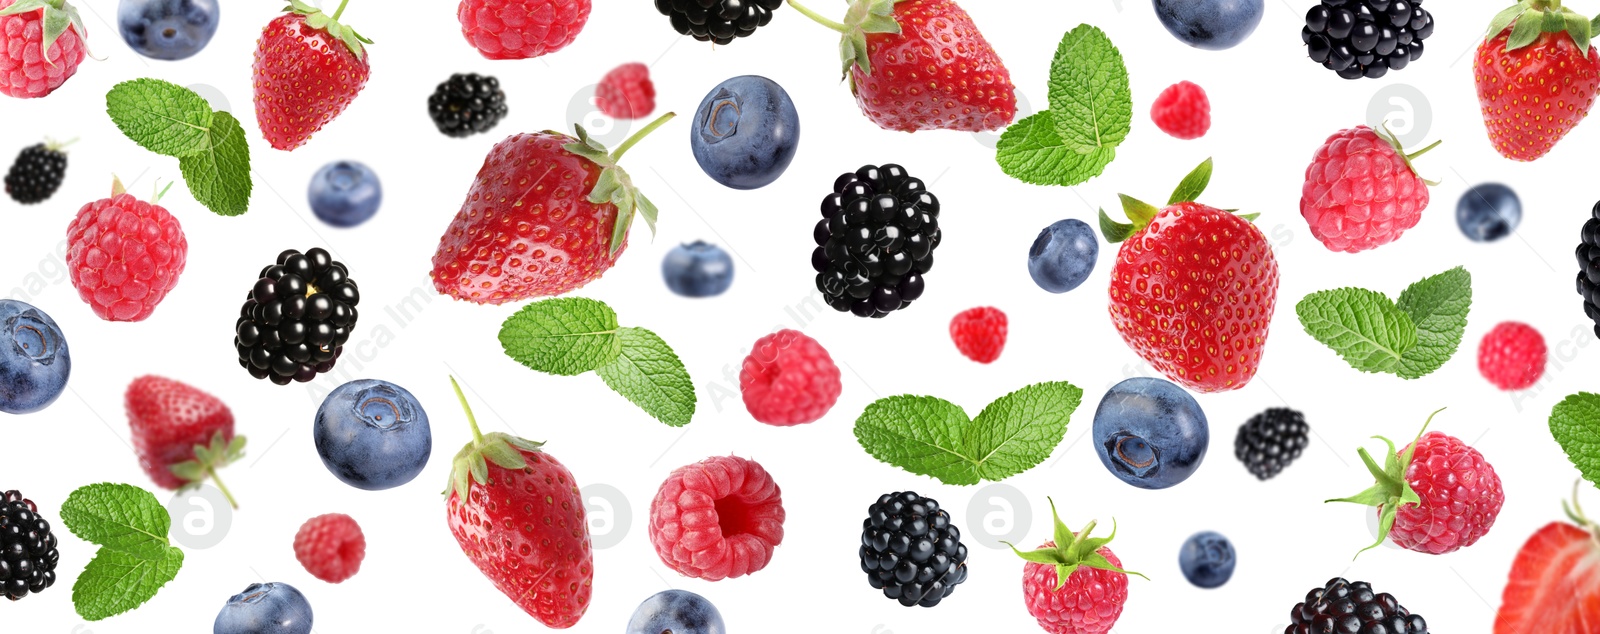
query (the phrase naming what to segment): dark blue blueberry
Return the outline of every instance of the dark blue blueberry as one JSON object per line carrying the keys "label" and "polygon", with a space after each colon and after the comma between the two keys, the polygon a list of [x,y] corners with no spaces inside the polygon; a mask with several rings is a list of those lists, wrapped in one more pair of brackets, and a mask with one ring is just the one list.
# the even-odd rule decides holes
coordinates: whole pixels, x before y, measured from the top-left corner
{"label": "dark blue blueberry", "polygon": [[1205,414],[1193,397],[1177,385],[1162,379],[1138,377],[1125,380],[1108,391],[1099,404],[1093,422],[1093,433],[1097,452],[1106,468],[1124,482],[1140,488],[1161,489],[1177,485],[1191,476],[1201,464],[1209,445],[1209,429]]}
{"label": "dark blue blueberry", "polygon": [[197,54],[208,44],[217,30],[220,18],[218,0],[121,0],[118,10],[118,24],[123,39],[137,53],[150,58],[165,60],[182,60]]}
{"label": "dark blue blueberry", "polygon": [[312,631],[313,619],[311,606],[304,596],[292,586],[282,583],[254,583],[230,599],[218,614],[214,623],[213,634],[308,634]]}
{"label": "dark blue blueberry", "polygon": [[726,634],[726,629],[720,614],[713,604],[698,594],[681,590],[667,590],[652,596],[638,606],[627,626],[626,634],[662,634],[666,632],[673,634]]}
{"label": "dark blue blueberry", "polygon": [[377,175],[366,165],[353,161],[336,161],[321,168],[313,177],[308,189],[308,197],[314,214],[325,223],[337,227],[348,228],[364,223],[376,214],[382,202],[382,187]]}
{"label": "dark blue blueberry", "polygon": [[1515,231],[1522,218],[1522,206],[1516,193],[1507,186],[1496,183],[1477,185],[1463,194],[1457,205],[1456,218],[1461,231],[1470,239],[1477,242],[1492,242],[1503,238]]}
{"label": "dark blue blueberry", "polygon": [[50,316],[29,304],[12,300],[0,300],[0,413],[25,414],[41,410],[52,404],[64,390],[71,371],[70,351],[62,331]]}
{"label": "dark blue blueberry", "polygon": [[1093,230],[1084,222],[1074,219],[1068,219],[1055,222],[1040,233],[1030,249],[1028,263],[1029,273],[1037,285],[1052,293],[1065,293],[1080,286],[1094,269],[1098,255],[1098,241]]}
{"label": "dark blue blueberry", "polygon": [[[315,446],[324,464],[337,478],[353,487],[366,490],[385,490],[405,484],[417,476],[426,465],[431,454],[431,431],[426,413],[412,394],[399,386],[384,381],[367,379],[352,381],[341,386],[328,395],[317,412],[314,425]],[[323,322],[319,327],[328,327],[328,332],[311,331],[307,338],[315,343],[320,339],[332,339],[332,328]]]}
{"label": "dark blue blueberry", "polygon": [[1263,0],[1153,0],[1155,11],[1163,26],[1180,41],[1194,47],[1207,50],[1222,50],[1234,47],[1249,37],[1260,23],[1264,9]]}
{"label": "dark blue blueberry", "polygon": [[709,92],[699,106],[690,130],[692,151],[703,171],[714,180],[730,188],[745,190],[761,188],[777,180],[789,166],[797,151],[800,135],[800,123],[797,111],[788,94],[776,83],[761,76],[740,76],[727,80]]}
{"label": "dark blue blueberry", "polygon": [[1183,574],[1195,586],[1208,589],[1222,586],[1232,577],[1236,563],[1236,554],[1232,545],[1226,537],[1216,532],[1201,532],[1190,537],[1184,544],[1180,552],[1179,563]]}
{"label": "dark blue blueberry", "polygon": [[689,244],[683,244],[669,251],[662,263],[662,274],[668,288],[674,293],[684,297],[699,298],[710,297],[722,294],[731,286],[734,275],[734,264],[730,256],[720,247],[699,240]]}

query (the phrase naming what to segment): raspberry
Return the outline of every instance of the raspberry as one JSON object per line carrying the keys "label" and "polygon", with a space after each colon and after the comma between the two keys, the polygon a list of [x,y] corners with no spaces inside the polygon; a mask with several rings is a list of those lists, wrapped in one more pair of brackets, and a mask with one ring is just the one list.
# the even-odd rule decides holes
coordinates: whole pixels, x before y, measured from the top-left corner
{"label": "raspberry", "polygon": [[1188,81],[1182,81],[1165,89],[1157,98],[1152,107],[1151,118],[1158,128],[1176,138],[1186,140],[1196,139],[1204,136],[1211,125],[1210,104],[1206,94],[1201,87]]}
{"label": "raspberry", "polygon": [[[0,17],[0,94],[18,98],[36,98],[48,95],[73,76],[86,55],[87,50],[81,37],[86,32],[72,5],[63,4],[58,7],[46,6]],[[47,51],[44,47],[46,16],[61,29]],[[11,6],[16,0],[0,0],[0,9]]]}
{"label": "raspberry", "polygon": [[1428,184],[1415,173],[1410,161],[1434,146],[1409,155],[1403,154],[1398,141],[1364,126],[1335,132],[1317,151],[1305,174],[1300,209],[1314,236],[1330,250],[1354,253],[1378,247],[1398,239],[1403,232],[1415,226],[1429,203]]}
{"label": "raspberry", "polygon": [[1405,469],[1405,478],[1422,502],[1418,504],[1404,504],[1398,507],[1390,538],[1401,547],[1423,553],[1444,554],[1472,545],[1487,533],[1494,524],[1505,498],[1501,482],[1493,468],[1478,451],[1456,438],[1437,431],[1425,433],[1416,443],[1416,449],[1411,462]]}
{"label": "raspberry", "polygon": [[342,514],[325,514],[307,520],[299,529],[294,540],[294,549],[296,557],[309,573],[321,580],[331,583],[339,583],[350,578],[358,572],[365,552],[366,541],[358,524],[350,516]]}
{"label": "raspberry", "polygon": [[797,331],[782,330],[757,340],[749,356],[743,362],[740,377],[741,392],[747,409],[756,420],[774,426],[791,426],[813,422],[823,417],[836,402],[841,391],[840,372],[825,349],[816,341]]}
{"label": "raspberry", "polygon": [[666,565],[683,575],[713,581],[750,574],[765,568],[783,537],[784,510],[779,487],[757,462],[733,456],[718,456],[674,470],[660,488],[651,504],[649,534],[656,551]]}
{"label": "raspberry", "polygon": [[591,13],[591,0],[463,0],[459,6],[458,15],[464,37],[487,59],[527,59],[558,51],[572,43],[584,27]]}
{"label": "raspberry", "polygon": [[122,192],[118,182],[113,189],[114,196],[84,205],[67,229],[69,248],[67,256],[71,279],[80,296],[100,318],[110,321],[141,321],[149,317],[157,306],[176,285],[186,265],[187,243],[180,223],[165,209]]}
{"label": "raspberry", "polygon": [[1478,367],[1483,377],[1503,391],[1527,389],[1540,379],[1545,369],[1547,349],[1541,334],[1531,326],[1518,322],[1502,322],[1485,335],[1480,344],[1478,355]]}
{"label": "raspberry", "polygon": [[[1024,565],[1023,582],[1025,606],[1043,630],[1052,634],[1104,634],[1112,629],[1122,612],[1128,598],[1129,582],[1127,574],[1082,565],[1070,574],[1064,585],[1060,584],[1056,565],[1030,562]],[[1095,551],[1112,566],[1121,567],[1122,561],[1106,546]],[[1058,545],[1053,540],[1040,545],[1040,550],[1056,550]]]}
{"label": "raspberry", "polygon": [[974,361],[985,364],[991,363],[998,359],[1005,345],[1007,334],[1007,317],[1001,310],[990,307],[980,307],[967,310],[955,316],[949,326],[950,336],[961,353]]}
{"label": "raspberry", "polygon": [[638,119],[648,116],[655,108],[655,88],[649,76],[649,68],[641,63],[627,63],[616,68],[606,74],[596,88],[596,102],[602,113],[617,119]]}

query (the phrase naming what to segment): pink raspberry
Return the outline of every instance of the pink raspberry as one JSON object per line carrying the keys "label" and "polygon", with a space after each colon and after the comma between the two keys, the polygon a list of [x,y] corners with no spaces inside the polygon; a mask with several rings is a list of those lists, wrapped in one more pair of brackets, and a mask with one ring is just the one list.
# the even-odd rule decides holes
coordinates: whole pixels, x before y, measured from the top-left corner
{"label": "pink raspberry", "polygon": [[176,285],[186,265],[187,243],[180,223],[164,208],[121,192],[118,184],[115,196],[84,205],[67,229],[69,247],[67,258],[71,279],[81,298],[103,319],[110,321],[141,321],[149,317],[157,306]]}
{"label": "pink raspberry", "polygon": [[[1043,630],[1051,634],[1103,634],[1110,631],[1122,613],[1129,594],[1129,575],[1081,565],[1061,585],[1055,565],[1029,562],[1024,564],[1023,585],[1025,606]],[[1123,564],[1110,548],[1103,546],[1095,551],[1113,566],[1120,568]],[[1046,541],[1039,549],[1057,549],[1055,541]]]}
{"label": "pink raspberry", "polygon": [[749,356],[743,362],[740,377],[742,396],[747,409],[757,421],[776,426],[791,426],[813,422],[823,417],[836,402],[842,390],[840,372],[825,349],[813,339],[795,330],[782,330],[757,340]]}
{"label": "pink raspberry", "polygon": [[626,63],[607,73],[596,88],[596,102],[602,113],[617,119],[639,119],[647,116],[654,110],[656,92],[649,75],[649,68],[641,63]]}
{"label": "pink raspberry", "polygon": [[[82,37],[85,32],[82,22],[69,11],[71,5],[63,4],[61,9],[47,6],[10,15],[0,16],[0,93],[16,98],[35,98],[47,96],[74,75],[87,53]],[[45,16],[52,17],[61,30],[56,33],[45,33]],[[16,0],[0,0],[0,10],[11,6]],[[46,37],[55,37],[46,50],[45,44]]]}
{"label": "pink raspberry", "polygon": [[718,456],[674,470],[660,488],[651,504],[649,532],[651,542],[664,564],[683,575],[713,581],[751,574],[764,568],[783,539],[785,515],[779,487],[757,462],[733,456]]}
{"label": "pink raspberry", "polygon": [[340,583],[356,574],[364,557],[366,542],[360,527],[351,516],[340,514],[325,514],[307,520],[298,531],[294,540],[294,549],[296,557],[309,573],[321,580],[331,583]]}
{"label": "pink raspberry", "polygon": [[1421,504],[1400,504],[1389,537],[1397,545],[1410,550],[1432,554],[1444,554],[1472,545],[1489,532],[1506,500],[1502,484],[1493,468],[1478,451],[1457,438],[1432,430],[1417,440],[1415,454],[1404,472],[1405,479],[1420,498]]}
{"label": "pink raspberry", "polygon": [[1508,391],[1525,389],[1537,382],[1543,374],[1546,365],[1547,349],[1544,339],[1536,329],[1524,323],[1507,321],[1500,323],[1484,336],[1480,344],[1478,354],[1478,367],[1483,377],[1500,389]]}
{"label": "pink raspberry", "polygon": [[1151,118],[1159,129],[1176,138],[1186,140],[1196,139],[1205,136],[1211,124],[1210,103],[1203,88],[1188,81],[1182,81],[1165,89],[1157,98],[1152,107]]}
{"label": "pink raspberry", "polygon": [[1354,253],[1378,247],[1398,239],[1403,232],[1415,226],[1429,203],[1428,184],[1415,173],[1409,161],[1433,146],[1407,157],[1394,139],[1381,136],[1365,125],[1335,133],[1318,149],[1305,173],[1300,209],[1313,235],[1330,250]]}
{"label": "pink raspberry", "polygon": [[1008,324],[1006,315],[998,309],[990,307],[978,307],[961,312],[953,318],[949,326],[950,335],[959,351],[965,356],[974,361],[985,364],[991,363],[998,359],[1006,343]]}
{"label": "pink raspberry", "polygon": [[463,0],[457,10],[464,37],[487,59],[527,59],[558,51],[572,43],[584,27],[591,13],[591,0]]}

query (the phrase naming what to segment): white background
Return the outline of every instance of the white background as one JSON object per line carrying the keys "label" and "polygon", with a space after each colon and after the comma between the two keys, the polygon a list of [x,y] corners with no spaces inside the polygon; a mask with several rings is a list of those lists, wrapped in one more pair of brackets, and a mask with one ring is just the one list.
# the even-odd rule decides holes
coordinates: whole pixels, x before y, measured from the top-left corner
{"label": "white background", "polygon": [[[1366,580],[1426,616],[1437,633],[1488,632],[1514,552],[1537,528],[1554,519],[1577,474],[1546,430],[1548,409],[1566,394],[1593,387],[1600,356],[1574,289],[1572,251],[1596,195],[1590,174],[1600,123],[1588,123],[1536,165],[1505,161],[1487,143],[1473,92],[1471,50],[1500,1],[1427,2],[1439,25],[1423,60],[1382,80],[1345,81],[1304,59],[1298,32],[1307,1],[1267,0],[1265,20],[1249,42],[1226,52],[1195,51],[1170,38],[1143,0],[964,2],[1035,109],[1044,107],[1048,66],[1059,36],[1083,21],[1105,29],[1124,54],[1134,87],[1134,129],[1105,175],[1073,189],[1027,186],[1002,174],[981,140],[961,132],[892,133],[866,122],[839,79],[834,35],[786,7],[755,37],[717,48],[678,37],[647,0],[602,0],[574,45],[539,60],[487,62],[461,40],[452,3],[353,1],[344,18],[374,40],[372,80],[350,109],[293,154],[273,150],[259,138],[250,102],[254,39],[283,3],[228,1],[217,38],[196,58],[170,63],[139,58],[116,36],[114,0],[80,0],[95,60],[46,100],[4,101],[0,148],[8,154],[45,136],[76,138],[65,187],[39,207],[0,202],[0,293],[39,305],[64,327],[75,359],[70,391],[45,413],[0,419],[0,489],[21,488],[51,519],[74,487],[107,480],[153,488],[129,450],[121,394],[133,377],[150,372],[189,382],[226,400],[250,441],[249,456],[224,474],[242,504],[219,546],[188,550],[181,574],[140,610],[85,626],[71,608],[70,586],[94,550],[59,526],[62,558],[56,588],[0,610],[11,631],[64,633],[205,632],[227,597],[254,581],[288,581],[312,600],[318,634],[394,631],[479,634],[541,631],[467,562],[447,530],[442,496],[451,456],[469,436],[445,377],[461,378],[484,426],[540,440],[585,483],[615,486],[623,512],[596,512],[596,535],[632,524],[618,546],[597,551],[594,602],[574,632],[620,632],[639,600],[672,586],[711,597],[734,632],[1036,632],[1020,598],[1020,561],[992,541],[1019,521],[1027,547],[1049,539],[1047,496],[1055,496],[1069,525],[1120,523],[1114,549],[1137,578],[1117,631],[1132,634],[1194,628],[1277,634],[1303,593],[1337,575]],[[675,347],[700,387],[696,419],[683,431],[658,424],[591,376],[561,378],[528,371],[501,354],[495,332],[516,306],[478,307],[434,295],[428,276],[431,255],[489,148],[507,134],[568,126],[572,99],[616,64],[651,62],[662,106],[684,115],[630,152],[623,164],[663,211],[657,238],[640,226],[616,269],[576,294],[608,301],[626,325],[650,327]],[[1283,269],[1277,315],[1260,373],[1244,390],[1198,397],[1213,426],[1210,458],[1191,480],[1163,492],[1131,488],[1107,473],[1084,438],[1102,392],[1122,377],[1150,372],[1109,326],[1104,290],[1115,249],[1103,244],[1099,268],[1082,288],[1059,297],[1038,289],[1025,272],[1026,251],[1040,228],[1065,217],[1088,220],[1119,191],[1156,201],[1205,156],[1216,156],[1216,177],[1202,201],[1257,212]],[[163,202],[182,222],[191,246],[181,284],[145,323],[103,323],[76,296],[63,267],[65,228],[80,205],[105,196],[115,172],[138,194],[179,175],[176,160],[152,155],[121,136],[104,114],[103,95],[116,82],[143,76],[215,87],[250,133],[256,190],[247,216],[215,217],[176,186]],[[362,285],[362,321],[338,369],[349,376],[390,379],[417,394],[432,418],[436,455],[418,479],[394,491],[362,492],[337,482],[317,460],[309,431],[319,400],[339,379],[283,388],[249,378],[235,363],[230,331],[244,292],[281,249],[327,246]],[[851,422],[874,398],[905,393],[937,395],[976,411],[1024,384],[1066,379],[1086,389],[1065,441],[1043,465],[1007,481],[1032,507],[1027,519],[978,489],[946,486],[873,460],[855,444]],[[812,307],[811,235],[818,203],[839,173],[886,161],[902,163],[943,199],[945,237],[924,298],[908,311],[870,322]],[[1425,176],[1443,180],[1420,224],[1397,243],[1357,255],[1328,252],[1296,213],[1304,167],[1326,135],[1362,123],[1378,89],[1401,83],[1420,89],[1429,104],[1387,105],[1402,132],[1419,125],[1447,143],[1418,162]],[[1371,540],[1369,510],[1320,501],[1357,492],[1371,483],[1354,450],[1375,433],[1408,440],[1431,410],[1448,405],[1433,427],[1475,443],[1502,475],[1508,499],[1495,529],[1473,548],[1441,557],[1385,548],[1349,558]],[[747,578],[711,583],[680,577],[659,563],[647,539],[648,501],[672,468],[729,452],[761,461],[784,490],[787,536],[769,567]],[[1352,284],[1396,295],[1409,283],[1460,264],[1472,271],[1474,302],[1463,348],[1443,369],[1418,381],[1357,373],[1300,329],[1292,306],[1308,292]],[[880,493],[909,488],[942,501],[966,532],[972,577],[936,609],[905,609],[869,589],[855,559],[861,517]],[[705,178],[690,156],[686,116],[717,82],[753,72],[783,84],[803,115],[802,147],[786,176],[763,190],[736,193]],[[810,426],[777,429],[754,422],[737,399],[737,367],[750,343],[775,327],[800,328],[828,348],[844,371],[844,394],[829,416]],[[1235,428],[1258,410],[1283,404],[1303,410],[1317,435],[1304,457],[1272,482],[1256,482],[1230,454]],[[436,133],[423,105],[438,81],[467,70],[499,76],[512,112],[492,133],[457,141]],[[364,160],[381,174],[388,201],[373,221],[350,231],[315,221],[305,201],[306,182],[326,161]],[[1476,343],[1497,321],[1531,322],[1553,348],[1546,381],[1520,394],[1499,393],[1476,373]],[[309,516],[348,512],[364,526],[369,546],[360,574],[337,586],[312,579],[292,557],[292,535]],[[701,238],[726,245],[739,267],[733,290],[718,299],[687,300],[668,293],[658,263],[674,244]],[[1469,243],[1454,226],[1454,203],[1467,186],[1494,179],[1515,186],[1527,210],[1518,235],[1490,245]],[[1215,122],[1205,139],[1177,142],[1149,124],[1148,107],[1160,89],[1185,78],[1207,88]],[[1176,566],[1180,542],[1197,530],[1220,530],[1235,541],[1241,562],[1232,583],[1211,592],[1187,585]],[[980,367],[955,352],[945,328],[958,310],[993,304],[1010,314],[1011,341],[998,363]],[[815,0],[812,7],[842,16],[843,3]]]}

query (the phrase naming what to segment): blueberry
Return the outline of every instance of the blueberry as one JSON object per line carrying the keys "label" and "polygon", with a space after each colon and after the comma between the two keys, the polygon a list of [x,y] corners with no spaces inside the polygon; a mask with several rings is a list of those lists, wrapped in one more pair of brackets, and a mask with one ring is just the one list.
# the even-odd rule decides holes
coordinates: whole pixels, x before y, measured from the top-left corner
{"label": "blueberry", "polygon": [[312,631],[313,617],[311,607],[305,597],[295,587],[282,583],[253,583],[239,594],[232,596],[219,613],[214,623],[213,634],[308,634]]}
{"label": "blueberry", "polygon": [[1461,196],[1457,206],[1456,218],[1461,231],[1470,239],[1477,242],[1492,242],[1503,238],[1515,231],[1522,218],[1522,206],[1516,193],[1507,186],[1496,183],[1476,185]]}
{"label": "blueberry", "polygon": [[385,490],[405,484],[417,476],[427,464],[432,449],[431,432],[426,413],[412,394],[399,386],[384,381],[367,379],[352,381],[341,386],[327,396],[317,413],[314,425],[315,446],[324,464],[337,478],[353,487],[366,490]]}
{"label": "blueberry", "polygon": [[1191,476],[1201,464],[1209,445],[1209,430],[1205,414],[1192,396],[1171,382],[1162,379],[1138,377],[1120,382],[1105,394],[1096,411],[1093,424],[1093,434],[1097,451],[1105,467],[1124,482],[1140,488],[1161,489],[1177,485]]}
{"label": "blueberry", "polygon": [[1210,589],[1222,586],[1232,577],[1236,563],[1235,549],[1226,537],[1217,532],[1199,532],[1192,536],[1183,544],[1179,557],[1179,564],[1183,574],[1195,586]]}
{"label": "blueberry", "polygon": [[336,227],[353,227],[364,223],[376,214],[382,202],[382,186],[376,174],[363,163],[352,161],[336,161],[321,168],[313,177],[309,186],[308,195],[313,212],[321,221]]}
{"label": "blueberry", "polygon": [[662,273],[668,288],[678,295],[694,298],[712,297],[724,293],[731,285],[734,275],[734,264],[729,255],[720,247],[699,241],[673,248],[662,261]]}
{"label": "blueberry", "polygon": [[1163,26],[1180,41],[1193,47],[1208,50],[1225,50],[1240,44],[1251,35],[1261,21],[1263,13],[1263,0],[1153,0],[1155,11]]}
{"label": "blueberry", "polygon": [[1040,233],[1029,250],[1028,271],[1037,285],[1052,293],[1063,293],[1073,290],[1083,283],[1093,270],[1098,256],[1098,241],[1092,229],[1084,222],[1074,219],[1068,219],[1055,222]]}
{"label": "blueberry", "polygon": [[800,134],[800,121],[793,102],[781,86],[766,78],[758,76],[740,76],[725,81],[708,93],[698,108],[690,131],[692,152],[703,171],[714,180],[732,189],[749,190],[763,187],[778,179],[789,166],[797,150]]}
{"label": "blueberry", "polygon": [[721,615],[713,604],[698,594],[681,590],[667,590],[652,596],[639,605],[629,622],[626,634],[662,634],[668,632],[672,634],[725,634],[726,630]]}
{"label": "blueberry", "polygon": [[0,413],[25,414],[41,410],[52,404],[64,390],[71,371],[70,351],[62,331],[50,316],[29,304],[12,300],[0,300]]}
{"label": "blueberry", "polygon": [[191,57],[205,48],[217,30],[220,16],[218,0],[121,0],[118,10],[118,24],[123,39],[137,53],[150,58],[165,60],[181,60]]}

